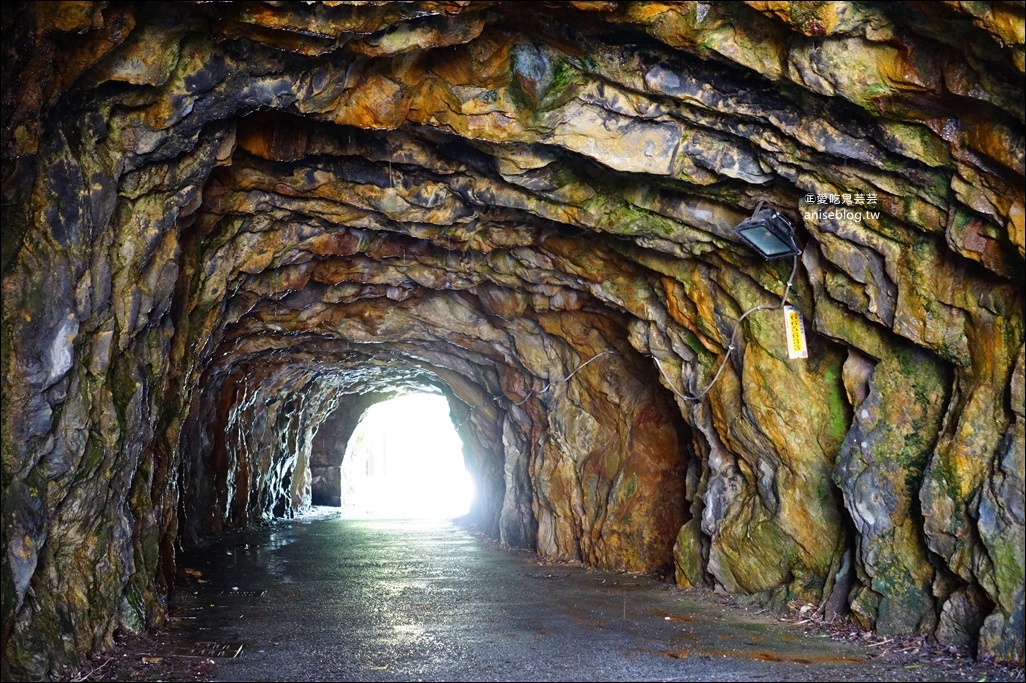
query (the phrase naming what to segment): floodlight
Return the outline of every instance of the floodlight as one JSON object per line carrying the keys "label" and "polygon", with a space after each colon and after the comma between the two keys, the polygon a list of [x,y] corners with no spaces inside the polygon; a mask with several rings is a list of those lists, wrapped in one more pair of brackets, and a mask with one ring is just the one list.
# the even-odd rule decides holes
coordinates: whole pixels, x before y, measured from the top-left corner
{"label": "floodlight", "polygon": [[772,208],[762,208],[764,202],[760,201],[751,217],[741,222],[735,229],[739,237],[767,260],[791,256],[796,256],[801,253],[794,241],[794,228],[784,216]]}

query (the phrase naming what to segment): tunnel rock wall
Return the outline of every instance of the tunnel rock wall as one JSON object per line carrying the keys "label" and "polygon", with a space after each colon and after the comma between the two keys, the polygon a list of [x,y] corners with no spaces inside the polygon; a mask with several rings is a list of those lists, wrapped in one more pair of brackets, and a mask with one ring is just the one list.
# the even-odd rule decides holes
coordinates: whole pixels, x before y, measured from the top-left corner
{"label": "tunnel rock wall", "polygon": [[[1022,663],[1024,542],[1023,293],[1024,242],[1023,7],[1014,3],[533,3],[211,3],[20,3],[3,15],[3,662],[5,677],[42,677],[110,643],[115,628],[139,629],[162,620],[177,548],[200,536],[299,511],[310,502],[310,460],[319,425],[332,410],[368,394],[429,388],[446,395],[480,494],[472,516],[488,534],[549,557],[620,570],[675,571],[678,583],[759,595],[778,607],[797,599],[887,633],[920,632],[1001,660]],[[758,261],[731,232],[761,199],[782,210],[798,227],[798,264]],[[811,357],[788,359],[778,310],[757,311],[732,336],[738,317],[754,306],[776,307],[784,293],[805,316]]]}
{"label": "tunnel rock wall", "polygon": [[180,484],[190,507],[182,531],[190,543],[195,543],[201,536],[283,517],[290,517],[308,508],[312,501],[312,457],[315,432],[335,404],[336,386],[317,373],[294,364],[282,367],[270,364],[254,367],[247,362],[219,381],[211,381],[195,415],[182,438],[183,468]]}
{"label": "tunnel rock wall", "polygon": [[358,394],[341,395],[334,403],[334,407],[324,418],[317,428],[311,448],[310,456],[311,476],[311,500],[314,505],[341,506],[341,467],[350,439],[368,408],[375,404],[394,398],[394,394],[384,393]]}

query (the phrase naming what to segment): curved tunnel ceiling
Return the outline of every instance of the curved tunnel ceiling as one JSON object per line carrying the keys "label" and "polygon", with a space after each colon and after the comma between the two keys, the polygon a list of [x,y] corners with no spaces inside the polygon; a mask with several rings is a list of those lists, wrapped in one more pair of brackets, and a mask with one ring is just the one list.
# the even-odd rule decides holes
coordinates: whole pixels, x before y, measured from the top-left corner
{"label": "curved tunnel ceiling", "polygon": [[[481,491],[475,517],[494,536],[550,557],[624,570],[674,571],[681,586],[713,585],[782,603],[798,596],[887,632],[923,631],[1009,662],[1023,658],[1023,265],[1024,261],[1023,6],[1015,3],[725,3],[326,2],[320,3],[25,3],[4,17],[4,457],[4,667],[35,675],[103,646],[116,626],[138,628],[162,618],[176,542],[298,510],[309,503],[309,460],[319,425],[335,411],[362,409],[361,397],[428,387],[447,395]],[[792,264],[756,258],[732,231],[764,199],[792,219],[802,252],[790,301],[805,315],[811,358],[789,361],[779,311],[749,316],[721,377],[702,401],[689,400],[712,380],[739,316],[753,306],[779,304]]]}

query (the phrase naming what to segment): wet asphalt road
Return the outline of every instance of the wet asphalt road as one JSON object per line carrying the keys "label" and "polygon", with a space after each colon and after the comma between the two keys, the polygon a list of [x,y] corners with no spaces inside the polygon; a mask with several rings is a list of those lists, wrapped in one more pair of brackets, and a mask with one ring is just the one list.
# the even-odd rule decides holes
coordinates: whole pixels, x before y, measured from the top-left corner
{"label": "wet asphalt road", "polygon": [[943,675],[903,661],[871,660],[872,650],[808,635],[769,616],[723,606],[708,597],[692,596],[652,578],[540,563],[532,553],[506,551],[446,521],[350,521],[323,515],[240,535],[233,541],[183,558],[183,565],[195,571],[179,589],[176,610],[188,639],[244,646],[236,659],[217,659],[216,680],[452,680],[916,680]]}

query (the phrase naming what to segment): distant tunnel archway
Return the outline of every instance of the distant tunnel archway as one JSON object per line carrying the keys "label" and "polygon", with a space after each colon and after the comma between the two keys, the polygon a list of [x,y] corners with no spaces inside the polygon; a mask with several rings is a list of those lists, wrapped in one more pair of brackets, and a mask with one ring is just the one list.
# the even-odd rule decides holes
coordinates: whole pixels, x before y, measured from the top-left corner
{"label": "distant tunnel archway", "polygon": [[343,517],[361,519],[416,519],[425,518],[450,519],[465,516],[470,512],[475,495],[475,487],[465,464],[462,443],[450,419],[448,402],[443,396],[435,394],[409,394],[375,404],[366,411],[346,447],[346,455],[340,467],[340,505]]}

